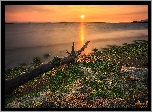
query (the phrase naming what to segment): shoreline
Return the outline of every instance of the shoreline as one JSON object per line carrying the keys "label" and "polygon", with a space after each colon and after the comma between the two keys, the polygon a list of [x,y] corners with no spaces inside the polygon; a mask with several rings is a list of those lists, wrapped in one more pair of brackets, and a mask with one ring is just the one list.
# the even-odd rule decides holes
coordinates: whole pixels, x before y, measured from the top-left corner
{"label": "shoreline", "polygon": [[[22,63],[31,63],[33,58],[36,57],[40,57],[45,64],[48,60],[43,57],[43,55],[49,53],[50,55],[50,59],[53,59],[53,57],[58,55],[61,58],[67,55],[66,52],[66,50],[70,51],[72,43],[68,43],[66,44],[61,44],[46,46],[42,47],[38,46],[40,47],[25,48],[21,48],[9,50],[5,50],[5,55],[8,56],[4,58],[6,58],[5,63],[7,69],[13,67],[20,65]],[[148,36],[146,35],[144,36],[139,36],[133,37],[134,39],[130,38],[132,37],[127,38],[107,39],[101,39],[91,40],[91,41],[88,46],[83,53],[88,53],[92,52],[93,49],[96,48],[100,50],[103,48],[107,48],[109,44],[110,45],[116,45],[121,46],[125,43],[133,43],[134,40],[148,40]],[[82,45],[80,43],[82,42],[75,42],[76,50],[80,49]],[[49,48],[53,47],[52,48],[52,49]],[[10,65],[11,64],[13,65]]]}

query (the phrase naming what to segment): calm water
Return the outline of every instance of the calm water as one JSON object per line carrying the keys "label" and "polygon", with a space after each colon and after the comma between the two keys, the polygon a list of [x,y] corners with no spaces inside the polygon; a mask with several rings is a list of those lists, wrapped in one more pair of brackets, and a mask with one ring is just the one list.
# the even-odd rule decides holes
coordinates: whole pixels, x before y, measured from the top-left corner
{"label": "calm water", "polygon": [[[41,57],[43,62],[45,63],[46,62],[50,59],[57,55],[60,57],[67,56],[65,52],[66,50],[71,51],[72,42],[75,42],[75,49],[77,50],[81,48],[82,46],[86,41],[90,40],[88,47],[83,53],[88,53],[92,51],[92,49],[96,48],[100,49],[107,46],[108,45],[121,45],[124,43],[132,43],[134,39],[135,40],[148,40],[148,23],[21,23],[23,24],[18,23],[16,24],[5,24],[5,68],[8,68],[17,66],[22,63],[27,63],[27,64],[31,63],[34,57]],[[51,55],[49,59],[47,59],[43,58],[43,55],[47,53],[50,53]]]}

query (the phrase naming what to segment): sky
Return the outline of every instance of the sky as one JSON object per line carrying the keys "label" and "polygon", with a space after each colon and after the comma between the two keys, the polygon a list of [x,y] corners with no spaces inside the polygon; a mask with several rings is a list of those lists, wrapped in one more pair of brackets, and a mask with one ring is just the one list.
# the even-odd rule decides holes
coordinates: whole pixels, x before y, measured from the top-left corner
{"label": "sky", "polygon": [[[83,22],[127,22],[138,21],[146,19],[148,19],[148,5],[6,5],[5,8],[5,22]],[[80,17],[84,14],[84,18]]]}

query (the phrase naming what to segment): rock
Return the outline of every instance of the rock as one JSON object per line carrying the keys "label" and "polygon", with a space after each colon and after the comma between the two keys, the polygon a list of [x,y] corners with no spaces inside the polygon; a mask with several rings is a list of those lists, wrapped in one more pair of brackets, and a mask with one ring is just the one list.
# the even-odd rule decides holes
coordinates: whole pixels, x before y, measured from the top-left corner
{"label": "rock", "polygon": [[135,77],[134,76],[130,76],[130,80],[134,81],[135,79]]}

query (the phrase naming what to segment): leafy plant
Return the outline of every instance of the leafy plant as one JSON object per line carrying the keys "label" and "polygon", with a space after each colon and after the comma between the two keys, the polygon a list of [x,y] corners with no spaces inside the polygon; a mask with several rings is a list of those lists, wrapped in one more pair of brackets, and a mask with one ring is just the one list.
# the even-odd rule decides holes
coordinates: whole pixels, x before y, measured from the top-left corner
{"label": "leafy plant", "polygon": [[35,67],[40,65],[42,62],[41,58],[37,57],[36,56],[33,60],[33,64]]}

